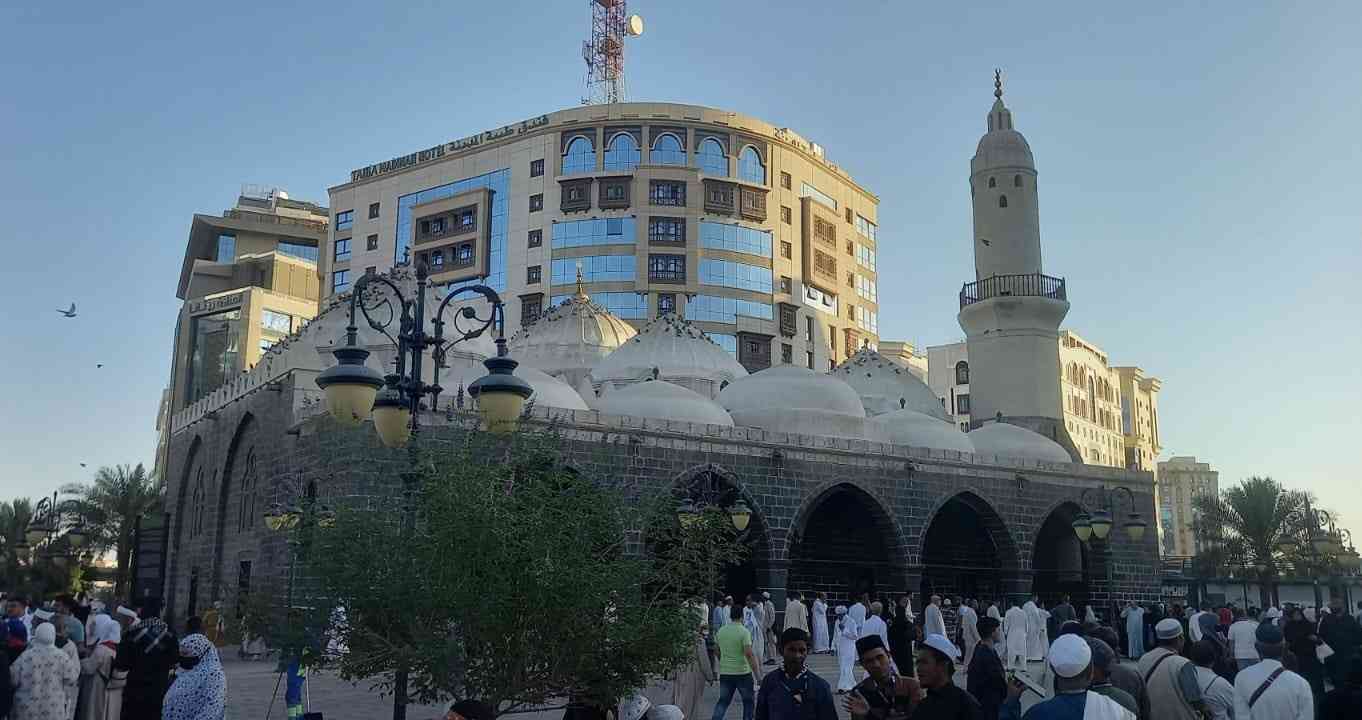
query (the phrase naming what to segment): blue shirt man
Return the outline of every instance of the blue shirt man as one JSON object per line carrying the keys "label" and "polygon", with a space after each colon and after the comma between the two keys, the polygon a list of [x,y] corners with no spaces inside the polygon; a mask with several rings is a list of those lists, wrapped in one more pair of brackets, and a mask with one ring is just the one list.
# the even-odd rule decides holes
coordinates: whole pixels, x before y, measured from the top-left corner
{"label": "blue shirt man", "polygon": [[800,628],[789,627],[780,634],[779,645],[783,665],[764,677],[757,694],[755,720],[839,720],[829,684],[806,667],[805,663],[809,648],[809,634]]}

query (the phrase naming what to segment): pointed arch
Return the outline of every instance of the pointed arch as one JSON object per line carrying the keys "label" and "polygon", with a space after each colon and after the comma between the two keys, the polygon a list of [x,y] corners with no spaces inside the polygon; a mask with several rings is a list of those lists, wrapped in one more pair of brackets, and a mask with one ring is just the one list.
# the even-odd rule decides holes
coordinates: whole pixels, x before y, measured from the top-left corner
{"label": "pointed arch", "polygon": [[725,592],[736,597],[754,592],[766,581],[774,553],[770,521],[764,509],[735,473],[718,464],[707,463],[693,466],[673,475],[669,492],[678,499],[689,498],[698,504],[716,504],[728,508],[739,499],[743,500],[751,510],[749,524],[742,537],[748,549],[747,557],[740,563],[726,568],[722,580]]}
{"label": "pointed arch", "polygon": [[823,591],[835,603],[853,598],[861,593],[901,589],[908,558],[903,536],[890,505],[882,498],[857,484],[835,479],[824,484],[803,499],[785,539],[785,555],[789,563],[788,587],[804,591]]}
{"label": "pointed arch", "polygon": [[999,208],[1007,208],[1008,204],[1007,195],[999,195]]}
{"label": "pointed arch", "polygon": [[729,175],[727,154],[723,145],[717,138],[707,137],[700,143],[696,156],[696,164],[704,174],[719,177],[725,177]]}
{"label": "pointed arch", "polygon": [[[258,423],[251,412],[245,412],[238,422],[229,445],[225,463],[223,467],[216,506],[213,561],[212,572],[210,578],[211,598],[219,599],[219,593],[226,536],[229,527],[228,520],[228,508],[234,487],[243,484],[237,481],[239,476],[243,475],[243,470],[254,473],[254,442],[255,428]],[[248,462],[245,456],[249,456],[253,462]]]}
{"label": "pointed arch", "polygon": [[658,135],[654,140],[650,152],[649,160],[651,164],[666,165],[686,165],[686,157],[682,140],[675,133],[665,132]]}
{"label": "pointed arch", "polygon": [[746,145],[739,155],[739,178],[748,182],[759,184],[765,184],[766,180],[765,166],[758,150],[753,145]]}
{"label": "pointed arch", "polygon": [[562,158],[562,171],[563,175],[594,172],[596,163],[594,143],[592,139],[586,135],[577,135],[568,142]]}
{"label": "pointed arch", "polygon": [[191,441],[182,466],[175,499],[175,503],[171,522],[173,526],[170,551],[169,573],[166,579],[167,586],[164,590],[167,604],[167,618],[172,617],[179,589],[177,586],[182,557],[186,554],[184,543],[186,526],[189,520],[186,510],[191,492],[191,485],[197,476],[202,476],[203,452],[203,441],[201,436],[196,434]]}
{"label": "pointed arch", "polygon": [[973,489],[965,489],[943,498],[929,515],[921,536],[918,556],[922,570],[922,593],[959,594],[981,597],[998,598],[1010,591],[1009,581],[1014,580],[1022,568],[1021,553],[1002,516],[981,494]]}
{"label": "pointed arch", "polygon": [[1089,565],[1103,562],[1101,558],[1090,556],[1087,548],[1072,531],[1072,523],[1083,510],[1074,500],[1063,499],[1054,503],[1041,515],[1043,519],[1030,539],[1031,555],[1030,564],[1033,574],[1033,592],[1048,604],[1058,603],[1063,595],[1069,595],[1074,606],[1080,608],[1090,603],[1089,594],[1091,579],[1105,568]]}
{"label": "pointed arch", "polygon": [[607,143],[603,166],[605,170],[624,171],[636,169],[640,162],[640,146],[634,135],[628,132],[617,132],[611,136]]}

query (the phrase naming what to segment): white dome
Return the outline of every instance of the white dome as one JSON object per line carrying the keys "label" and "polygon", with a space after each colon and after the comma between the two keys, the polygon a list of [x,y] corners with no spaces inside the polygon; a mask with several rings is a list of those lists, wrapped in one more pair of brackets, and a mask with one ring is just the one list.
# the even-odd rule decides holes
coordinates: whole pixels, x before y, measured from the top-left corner
{"label": "white dome", "polygon": [[992,422],[968,433],[968,438],[973,442],[976,454],[1028,459],[1056,463],[1072,463],[1073,459],[1065,449],[1057,443],[1037,433],[1022,427],[1005,422]]}
{"label": "white dome", "polygon": [[617,387],[652,378],[656,369],[657,378],[686,387],[705,397],[714,397],[725,382],[731,382],[748,374],[732,355],[709,339],[703,332],[686,320],[667,314],[654,319],[592,369],[591,376],[596,385],[608,383]]}
{"label": "white dome", "polygon": [[583,399],[573,388],[563,381],[535,368],[522,366],[515,369],[514,374],[529,383],[535,391],[528,400],[538,407],[549,407],[572,410],[589,410]]}
{"label": "white dome", "polygon": [[863,347],[835,368],[830,374],[844,381],[858,393],[867,415],[873,416],[905,409],[928,415],[944,421],[949,420],[940,400],[925,383],[906,369],[867,347]]}
{"label": "white dome", "polygon": [[975,453],[976,449],[968,434],[961,431],[952,423],[912,410],[899,410],[875,416],[870,422],[880,427],[888,442],[906,446],[954,451],[966,453]]}
{"label": "white dome", "polygon": [[595,409],[604,414],[618,415],[702,424],[732,426],[733,422],[728,413],[716,403],[686,388],[664,381],[648,381],[632,384],[620,389],[612,391],[598,401]]}
{"label": "white dome", "polygon": [[982,137],[977,146],[975,155],[972,161],[972,168],[975,172],[992,168],[1034,168],[1035,164],[1032,152],[1027,141],[1019,131],[1007,129],[989,132]]}
{"label": "white dome", "polygon": [[536,321],[516,333],[509,341],[509,354],[525,366],[533,367],[576,383],[604,358],[636,334],[634,327],[593,302],[580,288],[576,294],[548,310]]}
{"label": "white dome", "polygon": [[[851,387],[839,379],[799,367],[786,365],[766,369],[734,382],[721,392],[716,400],[727,410],[737,425],[756,427],[772,431],[862,439],[868,439],[865,411],[860,399]],[[879,439],[879,433],[874,433],[873,439]]]}

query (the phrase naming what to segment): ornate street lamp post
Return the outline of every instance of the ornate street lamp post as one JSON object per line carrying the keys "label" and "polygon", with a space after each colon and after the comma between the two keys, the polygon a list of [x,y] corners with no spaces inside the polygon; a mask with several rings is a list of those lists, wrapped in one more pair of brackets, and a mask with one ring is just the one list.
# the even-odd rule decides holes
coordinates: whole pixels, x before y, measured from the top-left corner
{"label": "ornate street lamp post", "polygon": [[[1111,543],[1107,540],[1114,524],[1112,511],[1115,506],[1115,499],[1123,493],[1128,502],[1130,510],[1122,526],[1129,539],[1138,544],[1144,537],[1148,524],[1137,511],[1133,493],[1128,487],[1120,486],[1109,489],[1104,486],[1085,489],[1080,496],[1080,504],[1083,508],[1071,525],[1080,542],[1087,543],[1093,539],[1101,541],[1105,570],[1105,586],[1113,615],[1107,621],[1114,622],[1116,603],[1113,580]],[[1097,505],[1089,505],[1087,498],[1090,493],[1097,493]],[[1090,513],[1088,507],[1095,508]]]}
{"label": "ornate street lamp post", "polygon": [[[415,528],[415,492],[418,479],[416,445],[409,440],[419,432],[421,401],[428,394],[433,410],[443,389],[438,383],[448,349],[460,342],[480,336],[491,327],[496,330],[497,355],[484,361],[489,374],[469,384],[468,393],[475,399],[487,430],[496,433],[513,432],[525,403],[534,390],[527,382],[513,374],[518,363],[507,356],[504,303],[493,289],[483,285],[465,286],[448,293],[433,316],[434,335],[425,332],[428,268],[424,260],[415,263],[417,286],[414,299],[408,299],[394,282],[381,275],[365,275],[356,282],[351,294],[345,345],[333,351],[338,363],[320,374],[315,382],[325,391],[329,413],[342,425],[357,426],[372,415],[379,441],[387,447],[409,447],[409,466],[403,477],[404,491],[403,540],[409,539]],[[387,336],[398,346],[394,372],[382,377],[364,363],[370,352],[357,344],[357,312],[362,313],[369,326]],[[381,293],[385,287],[395,296],[402,310],[379,322],[372,318],[363,297],[372,285]],[[482,318],[471,305],[458,309],[451,323],[455,336],[446,340],[444,314],[453,300],[479,294],[491,305],[491,312]],[[395,671],[393,720],[406,719],[408,671],[401,667]],[[433,383],[424,383],[422,369],[426,349],[430,349],[434,363]],[[399,323],[396,339],[387,330],[396,319]]]}
{"label": "ornate street lamp post", "polygon": [[[55,491],[50,498],[44,497],[35,506],[31,520],[15,549],[20,556],[32,549],[33,559],[49,559],[58,569],[65,569],[71,561],[80,560],[78,552],[88,538],[81,515],[77,512],[63,509]],[[67,525],[64,515],[74,515],[74,522]],[[65,540],[65,547],[58,547],[58,540]]]}

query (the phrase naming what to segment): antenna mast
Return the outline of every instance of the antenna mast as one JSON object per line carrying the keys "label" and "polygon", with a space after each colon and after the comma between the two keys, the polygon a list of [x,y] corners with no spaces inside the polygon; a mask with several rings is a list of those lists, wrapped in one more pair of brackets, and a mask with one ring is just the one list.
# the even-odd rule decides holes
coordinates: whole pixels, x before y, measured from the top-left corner
{"label": "antenna mast", "polygon": [[582,100],[583,104],[606,104],[624,101],[626,97],[624,58],[625,37],[642,35],[643,23],[641,16],[627,14],[627,0],[588,0],[592,13],[590,38],[583,43],[583,58],[587,66],[586,93]]}

